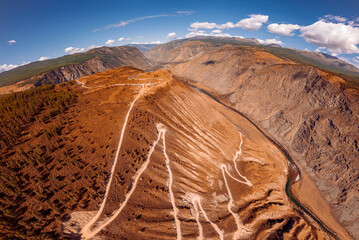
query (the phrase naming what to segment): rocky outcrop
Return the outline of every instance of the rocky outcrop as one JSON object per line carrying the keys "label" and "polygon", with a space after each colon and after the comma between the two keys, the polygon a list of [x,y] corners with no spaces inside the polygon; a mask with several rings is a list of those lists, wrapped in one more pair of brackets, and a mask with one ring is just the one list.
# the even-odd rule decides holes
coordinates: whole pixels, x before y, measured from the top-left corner
{"label": "rocky outcrop", "polygon": [[130,66],[145,70],[150,69],[154,64],[150,61],[146,59],[143,55],[137,48],[133,47],[104,47],[100,48],[94,49],[87,53],[92,54],[96,57],[79,64],[74,64],[66,65],[30,78],[35,82],[35,86],[46,84],[56,84],[71,80],[78,79],[95,73],[102,72],[107,70],[124,66]]}
{"label": "rocky outcrop", "polygon": [[45,84],[56,84],[71,80],[77,79],[83,77],[96,73],[108,70],[109,68],[104,65],[104,63],[97,58],[93,58],[81,64],[74,64],[61,67],[56,69],[49,72],[44,73],[39,76],[33,77],[39,80],[34,84],[37,86]]}
{"label": "rocky outcrop", "polygon": [[211,49],[209,51],[180,64],[174,64],[169,67],[174,74],[194,81],[218,94],[226,101],[258,123],[289,151],[294,158],[312,178],[323,195],[333,208],[333,214],[355,239],[359,239],[359,211],[357,207],[359,203],[359,198],[358,194],[359,164],[357,160],[359,156],[359,101],[353,90],[344,89],[345,81],[339,77],[321,71],[313,67],[299,64],[278,58],[273,55],[253,47],[243,47],[223,46],[215,50]]}

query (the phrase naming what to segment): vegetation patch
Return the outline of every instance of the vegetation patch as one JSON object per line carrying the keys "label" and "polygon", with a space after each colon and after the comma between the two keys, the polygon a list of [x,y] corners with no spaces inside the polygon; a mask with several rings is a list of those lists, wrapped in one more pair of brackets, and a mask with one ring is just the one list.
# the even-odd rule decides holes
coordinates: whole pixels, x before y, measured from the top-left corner
{"label": "vegetation patch", "polygon": [[[0,73],[0,87],[9,85],[14,84],[20,81],[25,80],[60,67],[73,64],[79,64],[84,62],[95,57],[95,55],[87,52],[85,53],[70,55],[68,55],[54,59],[43,61],[39,61],[35,62],[16,68],[12,70]],[[31,79],[29,83],[32,83]]]}

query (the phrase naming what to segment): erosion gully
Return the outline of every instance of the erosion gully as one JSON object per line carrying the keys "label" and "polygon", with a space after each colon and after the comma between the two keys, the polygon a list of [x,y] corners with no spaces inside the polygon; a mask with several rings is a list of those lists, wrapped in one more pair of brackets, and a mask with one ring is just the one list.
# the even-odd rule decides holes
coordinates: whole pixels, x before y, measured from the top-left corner
{"label": "erosion gully", "polygon": [[302,210],[316,222],[320,225],[322,229],[330,235],[337,240],[340,240],[338,236],[332,231],[313,213],[302,204],[292,192],[292,185],[296,182],[296,178],[301,175],[300,170],[290,155],[283,146],[271,137],[266,133],[259,127],[248,117],[244,114],[233,108],[225,104],[218,99],[214,96],[205,90],[197,86],[192,84],[188,81],[179,77],[175,77],[180,81],[201,92],[208,96],[223,106],[235,112],[250,122],[262,135],[279,149],[284,155],[287,159],[289,163],[289,170],[288,177],[285,189],[287,195],[292,202],[298,207]]}

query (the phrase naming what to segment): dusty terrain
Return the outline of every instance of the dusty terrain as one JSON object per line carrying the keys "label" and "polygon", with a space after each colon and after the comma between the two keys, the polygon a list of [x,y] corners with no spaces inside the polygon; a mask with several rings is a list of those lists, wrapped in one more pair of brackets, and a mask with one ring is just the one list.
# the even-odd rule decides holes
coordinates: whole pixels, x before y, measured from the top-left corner
{"label": "dusty terrain", "polygon": [[[213,239],[291,239],[295,238],[332,239],[316,222],[289,201],[285,191],[289,168],[287,160],[280,150],[265,137],[246,119],[197,90],[173,78],[172,74],[166,71],[150,73],[122,72],[118,69],[80,79],[77,84],[84,89],[83,96],[90,96],[118,88],[129,96],[125,109],[118,110],[122,112],[121,124],[117,132],[116,154],[106,157],[107,167],[106,182],[101,186],[102,193],[91,205],[73,210],[68,221],[63,224],[64,231],[72,236],[81,236],[87,239]],[[121,73],[128,78],[121,80]]]}
{"label": "dusty terrain", "polygon": [[27,84],[23,81],[12,85],[1,87],[0,88],[0,95],[8,94],[11,93],[24,91],[30,89],[34,87],[34,84]]}
{"label": "dusty terrain", "polygon": [[[176,75],[208,90],[224,102],[245,114],[264,129],[288,150],[294,159],[312,180],[320,192],[320,197],[330,204],[335,219],[355,238],[359,238],[358,224],[359,216],[358,207],[359,203],[357,182],[359,171],[358,159],[359,155],[358,140],[358,112],[358,90],[347,88],[347,82],[343,79],[332,74],[321,71],[311,66],[303,65],[284,59],[280,58],[251,46],[240,46],[227,45],[216,48],[211,48],[206,52],[183,59],[181,63],[167,63],[168,68]],[[157,54],[171,59],[172,55],[176,56],[182,49],[170,49]],[[312,206],[322,206],[316,200],[304,199],[307,194],[299,194],[298,198],[302,197],[305,202],[310,202],[314,200]],[[327,219],[325,211],[320,208],[313,211]]]}
{"label": "dusty terrain", "polygon": [[[160,53],[150,52],[156,60],[166,64],[169,71],[144,72],[136,68],[126,67],[93,74],[92,68],[102,71],[107,70],[94,58],[88,67],[75,66],[52,74],[49,79],[61,78],[56,83],[92,74],[54,87],[54,93],[74,94],[76,98],[59,115],[51,104],[43,106],[19,128],[20,139],[15,144],[1,150],[0,239],[249,239],[346,239],[357,238],[358,230],[357,194],[358,164],[358,94],[356,90],[347,88],[345,80],[332,74],[278,57],[251,46],[220,45],[195,41],[178,44],[179,48],[162,45]],[[297,172],[289,161],[287,153],[285,148],[300,168]],[[248,119],[234,110],[245,113]]]}

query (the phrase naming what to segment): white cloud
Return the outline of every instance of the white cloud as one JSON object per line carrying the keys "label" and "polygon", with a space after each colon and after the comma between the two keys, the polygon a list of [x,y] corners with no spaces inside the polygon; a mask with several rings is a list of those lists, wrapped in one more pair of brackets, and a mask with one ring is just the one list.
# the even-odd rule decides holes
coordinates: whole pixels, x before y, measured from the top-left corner
{"label": "white cloud", "polygon": [[184,15],[188,15],[196,13],[195,11],[177,11],[177,14]]}
{"label": "white cloud", "polygon": [[111,39],[107,41],[106,44],[107,45],[111,45],[116,41]]}
{"label": "white cloud", "polygon": [[20,66],[26,65],[30,63],[31,62],[23,61]]}
{"label": "white cloud", "polygon": [[272,33],[288,36],[292,36],[294,35],[293,31],[301,28],[302,27],[296,24],[279,24],[275,23],[267,26],[268,31]]}
{"label": "white cloud", "polygon": [[260,44],[266,45],[275,44],[280,45],[284,45],[284,43],[279,40],[273,39],[268,39],[264,40],[260,39],[257,39]]}
{"label": "white cloud", "polygon": [[131,38],[126,38],[122,37],[118,39],[119,42],[131,40]]}
{"label": "white cloud", "polygon": [[16,43],[16,41],[14,40],[9,40],[8,43],[10,46]]}
{"label": "white cloud", "polygon": [[[352,59],[353,60],[349,62],[351,63],[358,68],[359,68],[359,56],[355,56],[357,57],[353,57]],[[341,59],[343,58],[341,57],[340,57]]]}
{"label": "white cloud", "polygon": [[166,39],[173,40],[177,39],[176,33],[174,32],[170,32],[172,33],[168,33],[167,37],[168,38]]}
{"label": "white cloud", "polygon": [[69,53],[71,54],[83,52],[85,49],[85,48],[68,47],[65,49],[65,53]]}
{"label": "white cloud", "polygon": [[227,23],[219,25],[218,26],[219,29],[229,29],[237,27],[240,27],[232,22],[227,22]]}
{"label": "white cloud", "polygon": [[37,60],[40,61],[44,61],[49,59],[49,57],[43,56],[45,57],[41,57]]}
{"label": "white cloud", "polygon": [[94,45],[90,45],[87,49],[87,50],[91,50],[92,49],[101,47],[102,46]]}
{"label": "white cloud", "polygon": [[320,47],[324,47],[332,53],[339,54],[346,54],[359,53],[359,49],[357,45],[359,44],[359,28],[344,24],[345,23],[337,23],[327,22],[320,20],[311,25],[307,26],[301,28],[302,36],[306,41],[314,44]]}
{"label": "white cloud", "polygon": [[235,25],[239,27],[248,30],[252,30],[256,31],[260,29],[263,23],[266,23],[268,20],[268,16],[266,15],[253,14],[249,16],[251,17],[249,18],[243,19]]}
{"label": "white cloud", "polygon": [[[161,15],[157,15],[145,16],[136,18],[123,21],[117,24],[111,24],[105,27],[105,29],[107,29],[123,27],[129,24],[134,22],[143,20],[147,19],[163,17],[173,16],[173,14],[159,14]],[[97,31],[101,29],[96,29],[93,31]]]}
{"label": "white cloud", "polygon": [[314,52],[326,52],[325,48],[326,49],[325,47],[318,47],[317,50],[316,48]]}
{"label": "white cloud", "polygon": [[325,15],[322,19],[322,20],[327,21],[343,22],[343,23],[347,21],[348,20],[344,17],[331,15]]}
{"label": "white cloud", "polygon": [[160,44],[163,42],[159,41],[153,41],[149,42],[132,42],[129,44]]}
{"label": "white cloud", "polygon": [[191,24],[190,27],[194,29],[211,29],[218,28],[218,25],[216,23],[202,22],[195,22]]}
{"label": "white cloud", "polygon": [[191,33],[186,34],[186,38],[190,38],[198,36],[207,36],[209,35],[204,32],[206,31],[201,30],[198,30],[194,31],[189,32]]}
{"label": "white cloud", "polygon": [[359,17],[356,18],[350,21],[348,21],[348,25],[355,27],[359,26]]}
{"label": "white cloud", "polygon": [[244,38],[240,36],[233,36],[227,33],[222,33],[221,29],[220,31],[214,30],[210,33],[206,33],[205,31],[196,29],[187,29],[191,32],[187,34],[186,33],[186,38],[190,38],[198,36],[207,36],[224,37],[233,37]]}
{"label": "white cloud", "polygon": [[190,25],[190,28],[195,29],[224,29],[239,28],[243,28],[243,29],[256,31],[260,29],[262,25],[268,21],[268,15],[253,14],[248,18],[246,18],[241,20],[235,24],[232,22],[228,22],[224,24],[220,24],[205,22],[195,22]]}
{"label": "white cloud", "polygon": [[8,71],[17,67],[18,67],[18,65],[8,64],[10,65],[6,64],[2,64],[4,65],[0,65],[0,73],[6,71]]}
{"label": "white cloud", "polygon": [[213,30],[212,33],[217,34],[223,33],[222,32],[222,30],[220,30],[216,29],[218,30]]}
{"label": "white cloud", "polygon": [[[195,11],[177,11],[176,13],[172,14],[163,14],[147,16],[140,17],[127,20],[124,20],[119,23],[115,24],[111,24],[105,27],[105,29],[116,28],[123,27],[131,23],[148,19],[166,17],[175,17],[189,15],[195,13]],[[92,31],[97,32],[95,31],[99,31],[102,29],[95,29]]]}
{"label": "white cloud", "polygon": [[359,56],[352,57],[351,59],[341,56],[338,56],[338,58],[344,61],[353,65],[357,68],[359,68]]}

